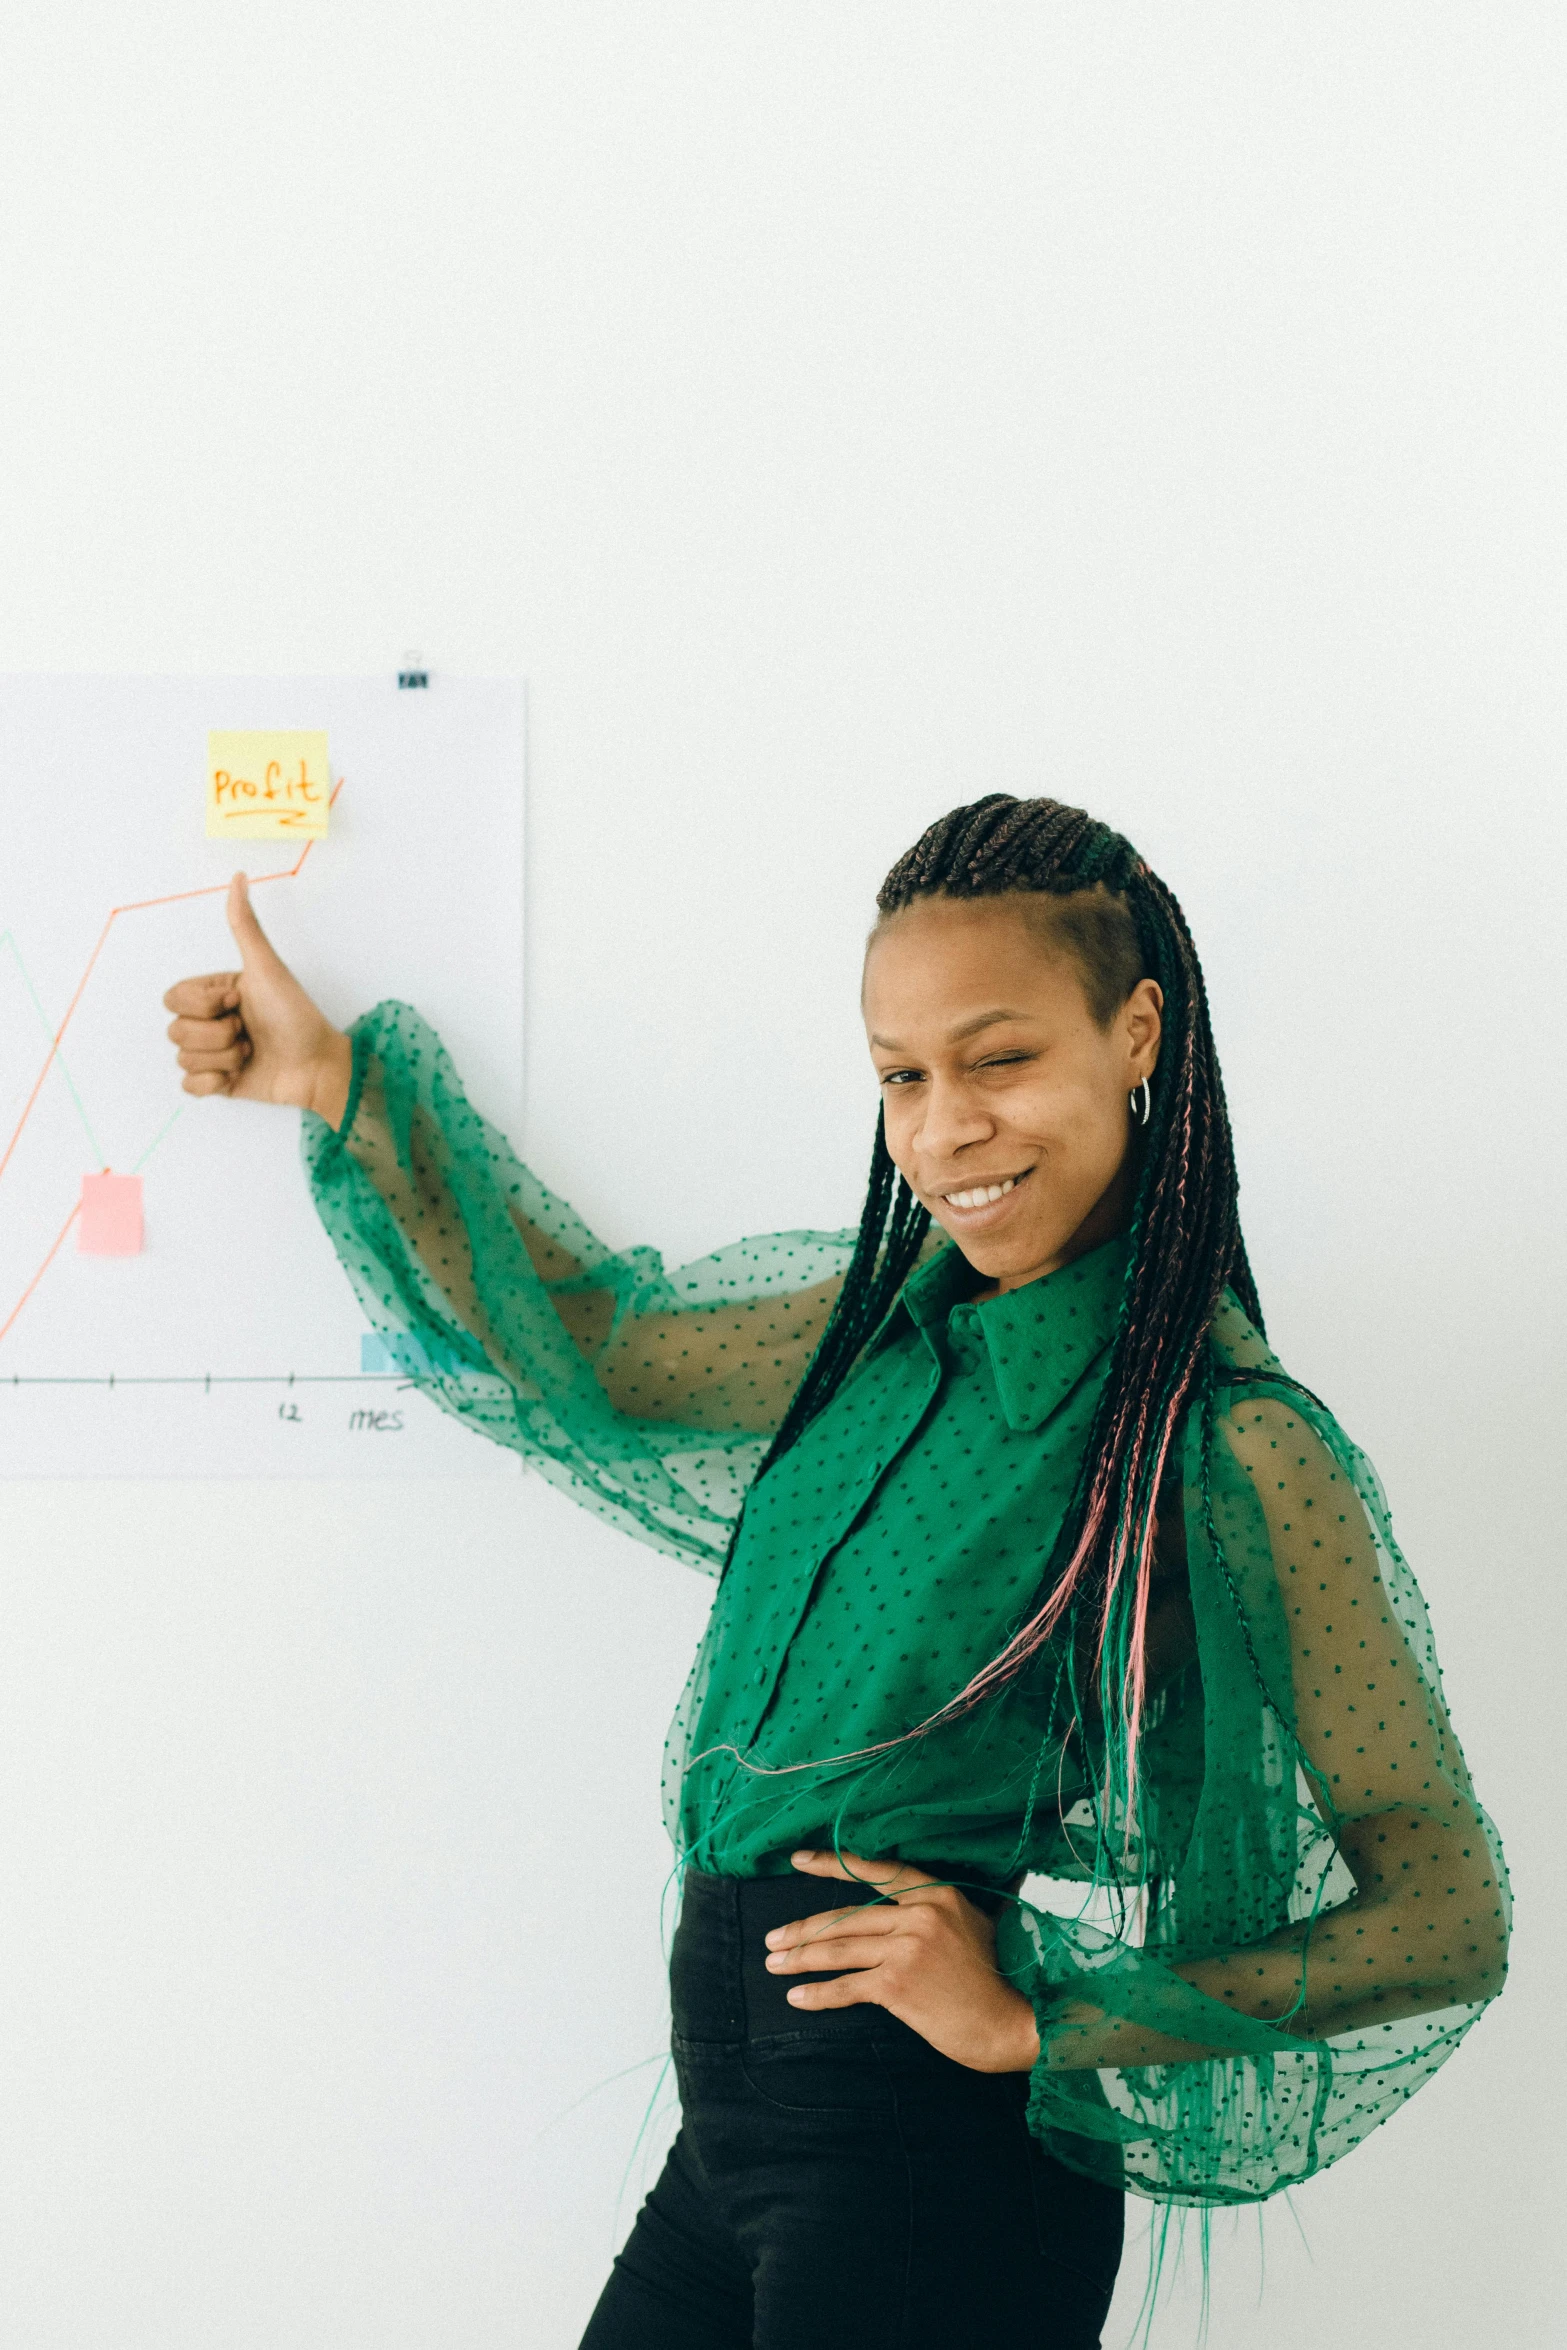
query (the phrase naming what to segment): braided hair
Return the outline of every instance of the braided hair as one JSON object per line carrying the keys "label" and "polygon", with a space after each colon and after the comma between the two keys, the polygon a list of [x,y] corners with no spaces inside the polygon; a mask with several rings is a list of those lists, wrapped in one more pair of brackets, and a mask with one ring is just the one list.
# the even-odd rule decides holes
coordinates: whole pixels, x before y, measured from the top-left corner
{"label": "braided hair", "polygon": [[[1105,1026],[1143,976],[1163,990],[1163,1030],[1131,1219],[1129,1263],[1106,1377],[1060,1542],[1028,1614],[1000,1652],[923,1730],[954,1716],[1013,1679],[1066,1620],[1093,1633],[1108,1772],[1130,1806],[1144,1693],[1143,1656],[1158,1496],[1182,1413],[1205,1390],[1209,1327],[1227,1285],[1260,1331],[1263,1320],[1239,1225],[1233,1144],[1198,957],[1178,901],[1123,837],[1082,811],[1048,798],[1023,800],[997,792],[936,821],[888,874],[876,901],[883,920],[925,897],[976,899],[1026,892],[1046,896],[1055,936],[1078,956],[1092,1013]],[[931,1220],[891,1161],[879,1118],[858,1240],[831,1318],[758,1474],[789,1450],[831,1400],[913,1269]]]}

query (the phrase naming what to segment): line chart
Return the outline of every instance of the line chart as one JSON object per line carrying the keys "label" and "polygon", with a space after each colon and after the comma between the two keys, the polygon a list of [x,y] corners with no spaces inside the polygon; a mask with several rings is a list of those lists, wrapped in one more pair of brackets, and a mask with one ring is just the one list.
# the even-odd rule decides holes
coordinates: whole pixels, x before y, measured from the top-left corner
{"label": "line chart", "polygon": [[[60,1047],[113,928],[122,915],[226,893],[230,884],[225,882],[114,905],[107,916],[30,1091],[0,1159],[2,1181],[52,1068],[59,1066],[104,1172],[108,1171],[78,1092],[61,1058]],[[43,1259],[0,1325],[0,1343],[5,1339],[43,1279],[80,1214],[80,1201],[75,1203]],[[246,878],[251,887],[299,876],[315,844],[308,839],[293,865]],[[5,936],[32,1000],[42,1014],[43,1009],[10,931]],[[131,1171],[138,1172],[183,1110],[182,1105],[160,1130]],[[329,807],[335,805],[346,778],[340,778],[330,795]]]}
{"label": "line chart", "polygon": [[[237,966],[222,910],[235,866],[249,867],[256,908],[278,951],[328,1018],[345,1028],[379,1000],[414,1004],[443,1038],[486,1111],[514,1132],[522,1116],[524,696],[519,680],[450,678],[411,694],[384,676],[0,677],[0,774],[8,778],[0,884],[0,1478],[509,1478],[519,1460],[444,1408],[392,1311],[367,1303],[316,1208],[307,1117],[244,1097],[195,1101],[181,1091],[162,998],[176,976]],[[331,828],[321,848],[299,835],[273,844],[207,836],[203,765],[210,735],[315,730],[330,743]]]}

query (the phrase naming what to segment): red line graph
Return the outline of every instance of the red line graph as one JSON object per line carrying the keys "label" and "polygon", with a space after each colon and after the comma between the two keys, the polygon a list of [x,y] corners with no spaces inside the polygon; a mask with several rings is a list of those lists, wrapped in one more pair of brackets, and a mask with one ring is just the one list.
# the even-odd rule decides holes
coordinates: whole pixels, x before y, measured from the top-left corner
{"label": "red line graph", "polygon": [[[115,923],[122,915],[227,892],[231,883],[223,882],[114,906],[109,912],[51,1043],[46,1057],[0,1159],[0,1179],[10,1163],[90,979]],[[81,1209],[77,1202],[45,1256],[0,1327],[0,1340],[4,1339],[61,1248]],[[245,878],[250,886],[299,876],[315,842],[309,839],[292,866]],[[345,780],[340,778],[330,795],[329,806],[334,805]]]}
{"label": "red line graph", "polygon": [[49,1268],[80,1213],[80,1202],[74,1205],[49,1250],[4,1322],[0,1327],[0,1340],[4,1339]]}

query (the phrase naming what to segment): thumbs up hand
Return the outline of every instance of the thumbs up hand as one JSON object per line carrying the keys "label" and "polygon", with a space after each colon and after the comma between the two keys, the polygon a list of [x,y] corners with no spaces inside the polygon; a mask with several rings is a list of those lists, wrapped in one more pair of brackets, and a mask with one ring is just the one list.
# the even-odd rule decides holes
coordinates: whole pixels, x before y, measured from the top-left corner
{"label": "thumbs up hand", "polygon": [[241,968],[182,980],[166,991],[163,1005],[175,1015],[167,1032],[177,1049],[184,1091],[195,1096],[218,1094],[312,1109],[337,1127],[346,1109],[352,1060],[349,1038],[326,1020],[270,944],[250,903],[246,876],[237,873],[230,887],[226,915],[240,955]]}

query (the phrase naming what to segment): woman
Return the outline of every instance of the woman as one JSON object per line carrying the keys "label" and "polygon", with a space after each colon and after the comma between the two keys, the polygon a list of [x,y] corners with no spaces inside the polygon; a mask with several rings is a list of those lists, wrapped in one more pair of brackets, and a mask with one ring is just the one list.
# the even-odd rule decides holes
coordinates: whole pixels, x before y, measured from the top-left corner
{"label": "woman", "polygon": [[[1333,2161],[1427,2079],[1503,1982],[1507,1927],[1502,1859],[1447,1721],[1427,1622],[1368,1460],[1268,1350],[1238,1222],[1231,1141],[1198,960],[1177,903],[1124,839],[1073,808],[995,794],[936,823],[887,876],[866,955],[862,1003],[883,1105],[860,1229],[745,1242],[670,1276],[650,1251],[607,1252],[468,1104],[440,1044],[408,1007],[385,1003],[339,1035],[271,953],[237,881],[230,908],[244,968],[181,983],[167,997],[186,1089],[299,1104],[314,1197],[370,1319],[403,1338],[435,1398],[633,1532],[719,1575],[715,1605],[669,1742],[668,1814],[684,1877],[671,1980],[683,2128],[590,2321],[584,2350],[737,2350],[744,2345],[1097,2344],[1119,2257],[1123,2191],[1199,2205],[1261,2198]],[[1021,1898],[1030,1872],[1086,1887],[1078,1914]]]}

